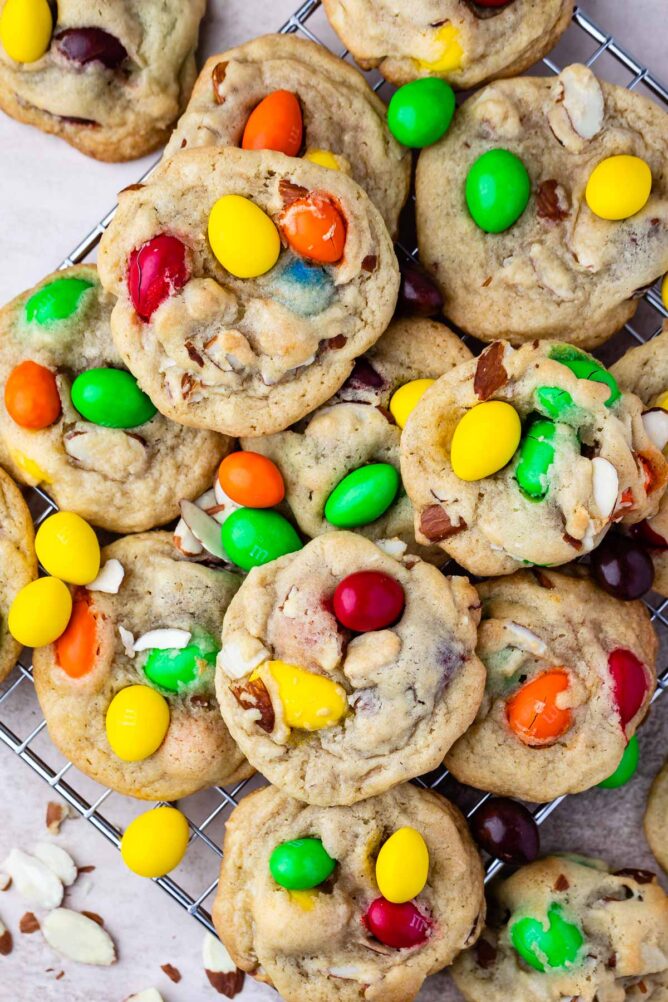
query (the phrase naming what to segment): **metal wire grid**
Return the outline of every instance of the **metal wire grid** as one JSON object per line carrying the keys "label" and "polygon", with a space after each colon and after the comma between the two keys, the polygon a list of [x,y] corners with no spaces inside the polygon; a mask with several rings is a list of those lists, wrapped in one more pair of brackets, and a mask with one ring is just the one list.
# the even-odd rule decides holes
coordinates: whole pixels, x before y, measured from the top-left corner
{"label": "metal wire grid", "polygon": [[[57,750],[45,740],[45,751],[38,752],[34,746],[45,732],[46,722],[42,719],[22,738],[9,727],[9,721],[26,694],[34,709],[35,698],[29,684],[32,680],[32,667],[22,662],[0,690],[0,739],[73,808],[116,847],[120,846],[121,826],[101,810],[111,796],[138,813],[148,806],[122,797],[91,782],[69,762],[59,763]],[[218,838],[209,834],[237,804],[240,797],[254,781],[246,780],[229,789],[218,786],[207,792],[208,802],[202,820],[195,820],[190,806],[198,795],[180,803],[191,829],[189,852],[176,877],[157,878],[156,883],[205,927],[215,933],[207,904],[216,890],[219,862],[222,856]],[[590,67],[606,56],[614,61],[609,65],[631,76],[626,85],[630,90],[642,86],[668,110],[668,90],[612,36],[603,31],[578,8],[574,13],[570,32],[577,32],[580,45],[594,43],[595,49],[581,59]],[[337,44],[321,11],[321,0],[306,0],[280,29],[281,33],[298,33],[321,45],[327,33],[329,47],[336,49]],[[626,324],[625,331],[631,342],[645,342],[660,332],[662,319],[667,315],[657,288],[644,292],[644,316],[639,309],[634,325]],[[452,799],[459,800],[468,817],[472,816],[491,795],[461,788],[443,768],[416,781],[423,787],[447,792]],[[93,252],[114,215],[112,208],[60,265],[61,269],[81,262]],[[188,862],[195,845],[205,848],[204,870],[214,878],[202,887],[202,882],[193,890],[185,887]],[[36,526],[57,509],[48,494],[35,488],[28,497]],[[668,600],[647,601],[652,620],[662,636],[664,653],[668,642]],[[564,796],[545,804],[533,806],[532,814],[540,825],[559,806]],[[485,881],[490,880],[504,865],[499,859],[491,859],[487,861]],[[389,85],[374,72],[366,75],[375,91],[389,90]],[[560,67],[554,59],[559,47],[542,63],[549,73],[559,73]],[[660,675],[654,700],[668,688],[667,669]],[[399,244],[401,249],[408,257],[417,258],[417,248]],[[619,346],[625,334],[621,332],[612,340]],[[461,799],[467,794],[471,802],[467,808]],[[86,786],[95,788],[91,794],[82,793]],[[338,55],[348,59],[349,53],[344,49]],[[321,21],[316,28],[316,14]],[[152,166],[142,179],[151,174]]]}

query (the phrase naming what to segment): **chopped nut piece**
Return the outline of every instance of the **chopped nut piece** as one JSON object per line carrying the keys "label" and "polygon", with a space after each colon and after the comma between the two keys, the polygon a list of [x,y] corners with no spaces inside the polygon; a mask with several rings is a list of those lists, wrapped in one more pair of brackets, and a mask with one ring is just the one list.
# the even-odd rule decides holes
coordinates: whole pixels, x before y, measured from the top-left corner
{"label": "chopped nut piece", "polygon": [[463,518],[457,525],[453,524],[448,515],[441,505],[434,504],[422,511],[420,521],[420,531],[430,542],[439,542],[463,531],[468,527]]}
{"label": "chopped nut piece", "polygon": [[11,934],[0,920],[0,955],[5,956],[9,955],[12,951],[13,947],[13,942]]}
{"label": "chopped nut piece", "polygon": [[54,835],[58,835],[62,824],[72,813],[68,805],[63,802],[48,801],[46,815],[46,825],[50,833]]}
{"label": "chopped nut piece", "polygon": [[182,980],[182,975],[178,969],[172,965],[168,963],[161,965],[161,969],[170,980],[174,983],[178,983]]}
{"label": "chopped nut piece", "polygon": [[233,687],[231,691],[238,703],[246,710],[254,710],[259,712],[258,726],[269,734],[274,729],[275,721],[275,715],[270,695],[262,679],[255,679],[242,686]]}
{"label": "chopped nut piece", "polygon": [[19,924],[19,929],[22,934],[31,934],[39,930],[40,926],[39,920],[36,917],[33,912],[27,911],[21,918]]}
{"label": "chopped nut piece", "polygon": [[474,380],[474,391],[481,401],[485,401],[508,381],[508,375],[503,365],[504,349],[503,343],[496,341],[484,350],[479,357]]}

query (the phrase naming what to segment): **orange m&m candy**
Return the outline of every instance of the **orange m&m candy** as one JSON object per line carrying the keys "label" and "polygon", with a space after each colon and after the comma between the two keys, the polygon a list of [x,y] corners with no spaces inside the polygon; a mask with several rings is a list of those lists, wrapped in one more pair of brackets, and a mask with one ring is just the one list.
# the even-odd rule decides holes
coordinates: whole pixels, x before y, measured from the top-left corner
{"label": "orange m&m candy", "polygon": [[281,502],[285,494],[285,487],[281,472],[271,460],[260,454],[249,451],[239,451],[229,454],[221,463],[218,474],[220,484],[226,494],[236,503],[248,508],[269,508]]}
{"label": "orange m&m candy", "polygon": [[330,199],[312,191],[306,196],[298,198],[289,205],[282,214],[280,221],[281,230],[289,246],[300,256],[319,263],[330,264],[338,262],[343,256],[346,238],[346,226],[343,216]]}
{"label": "orange m&m candy", "polygon": [[46,367],[29,360],[21,363],[12,370],[5,385],[4,401],[9,415],[21,427],[34,430],[44,429],[57,421],[61,412],[61,403],[54,373]]}
{"label": "orange m&m candy", "polygon": [[248,150],[274,150],[290,156],[297,156],[302,144],[303,122],[300,104],[295,94],[284,90],[277,90],[266,96],[256,107],[247,120],[242,139],[242,148]]}
{"label": "orange m&m candy", "polygon": [[55,643],[56,662],[70,678],[81,678],[90,672],[93,668],[98,646],[96,620],[91,608],[89,596],[83,591],[79,591],[75,596],[71,615],[67,627]]}
{"label": "orange m&m candy", "polygon": [[569,729],[572,723],[572,714],[569,708],[562,709],[557,704],[557,697],[569,687],[569,675],[564,669],[556,668],[544,672],[522,686],[507,703],[506,710],[509,726],[518,738],[525,744],[531,746],[547,745],[554,742]]}

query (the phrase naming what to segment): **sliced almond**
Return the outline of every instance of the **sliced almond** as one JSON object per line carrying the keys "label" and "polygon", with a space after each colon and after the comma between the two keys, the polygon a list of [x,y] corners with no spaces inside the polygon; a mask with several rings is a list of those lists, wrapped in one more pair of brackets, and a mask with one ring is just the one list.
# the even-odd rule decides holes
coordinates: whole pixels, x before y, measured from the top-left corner
{"label": "sliced almond", "polygon": [[201,555],[204,550],[203,546],[190,530],[182,517],[178,522],[174,531],[173,540],[175,546],[185,557],[195,557]]}
{"label": "sliced almond", "polygon": [[118,559],[112,558],[105,563],[94,580],[86,586],[89,591],[97,591],[110,594],[118,594],[125,575],[124,568]]}
{"label": "sliced almond", "polygon": [[67,804],[61,801],[49,801],[47,805],[46,816],[46,826],[49,832],[54,835],[58,835],[62,824],[71,814],[71,810]]}
{"label": "sliced almond", "polygon": [[594,501],[601,517],[607,519],[616,507],[619,485],[618,475],[615,467],[607,460],[602,457],[594,457],[591,462],[593,467],[592,482]]}
{"label": "sliced almond", "polygon": [[228,496],[222,487],[217,476],[214,483],[214,495],[218,507],[223,507],[213,517],[221,524],[236,510],[242,506]]}
{"label": "sliced almond", "polygon": [[207,932],[203,944],[202,956],[206,975],[213,988],[220,994],[232,998],[242,990],[244,979],[244,973],[238,969],[226,948],[216,937]]}
{"label": "sliced almond", "polygon": [[5,869],[11,877],[21,897],[30,904],[40,907],[49,909],[58,907],[62,901],[64,892],[63,883],[47,865],[39,859],[19,849],[12,849],[3,865]]}
{"label": "sliced almond", "polygon": [[66,887],[70,886],[76,880],[78,873],[77,867],[69,853],[61,847],[49,842],[39,842],[33,849],[34,855],[51,869]]}
{"label": "sliced almond", "polygon": [[78,912],[65,908],[55,908],[42,921],[42,932],[47,943],[60,954],[78,963],[100,966],[109,966],[115,962],[116,954],[113,942],[107,932],[95,922]]}
{"label": "sliced almond", "polygon": [[360,967],[350,964],[348,965],[341,965],[329,968],[329,976],[346,980],[358,980],[360,977]]}
{"label": "sliced almond", "polygon": [[0,956],[8,956],[12,952],[13,946],[13,942],[11,934],[4,924],[0,920]]}
{"label": "sliced almond", "polygon": [[224,644],[217,657],[217,665],[229,678],[237,680],[248,675],[261,664],[271,658],[271,654],[256,638],[244,637],[244,641],[231,640]]}
{"label": "sliced almond", "polygon": [[376,540],[376,546],[389,556],[399,561],[402,559],[407,549],[407,544],[400,539],[395,537],[395,538]]}
{"label": "sliced almond", "polygon": [[504,624],[506,629],[511,635],[514,641],[513,645],[518,647],[522,650],[540,656],[544,655],[547,651],[547,646],[543,640],[536,634],[527,628],[508,619]]}
{"label": "sliced almond", "polygon": [[157,989],[152,987],[132,995],[126,998],[124,1002],[164,1002],[163,997]]}
{"label": "sliced almond", "polygon": [[7,891],[10,887],[12,883],[12,879],[9,874],[0,871],[0,892]]}
{"label": "sliced almond", "polygon": [[597,79],[591,70],[580,64],[574,64],[566,67],[559,76],[563,86],[563,105],[575,130],[580,137],[589,140],[596,136],[602,129],[605,109],[603,92]]}
{"label": "sliced almond", "polygon": [[134,637],[131,631],[119,624],[118,629],[119,635],[124,649],[124,653],[130,658],[134,658],[135,653],[134,648]]}
{"label": "sliced almond", "polygon": [[642,417],[643,425],[648,436],[657,449],[661,451],[668,445],[668,412],[662,408],[653,408],[643,413]]}
{"label": "sliced almond", "polygon": [[210,554],[226,562],[231,563],[222,545],[220,527],[219,523],[195,504],[184,499],[180,505],[182,518],[194,536]]}
{"label": "sliced almond", "polygon": [[150,649],[157,649],[161,650],[172,649],[180,649],[184,648],[189,644],[192,635],[189,631],[173,628],[162,628],[149,631],[135,640],[134,645],[134,652],[137,653]]}

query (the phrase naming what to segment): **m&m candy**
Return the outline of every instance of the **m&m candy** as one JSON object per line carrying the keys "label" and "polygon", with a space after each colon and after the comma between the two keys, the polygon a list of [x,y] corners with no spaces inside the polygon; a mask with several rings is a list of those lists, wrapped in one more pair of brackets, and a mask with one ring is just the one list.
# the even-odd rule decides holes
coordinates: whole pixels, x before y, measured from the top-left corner
{"label": "m&m candy", "polygon": [[506,704],[506,714],[509,726],[521,742],[529,746],[539,747],[551,744],[568,731],[572,724],[572,711],[568,708],[561,708],[558,704],[559,696],[569,688],[569,675],[563,668],[555,668],[544,672],[522,685]]}
{"label": "m&m candy", "polygon": [[49,47],[53,25],[51,8],[47,0],[7,0],[0,14],[0,42],[9,57],[19,63],[31,63],[41,58]]}
{"label": "m&m candy", "polygon": [[212,670],[219,649],[213,638],[200,629],[193,637],[193,641],[183,648],[152,648],[148,650],[143,666],[143,671],[146,677],[153,685],[171,692],[179,692],[198,681],[204,672]]}
{"label": "m&m candy", "polygon": [[303,158],[322,167],[333,170],[341,170],[341,163],[335,154],[329,150],[319,149],[307,150]]}
{"label": "m&m candy", "polygon": [[302,144],[303,122],[299,100],[294,93],[284,90],[277,90],[266,96],[255,108],[247,120],[242,139],[242,148],[248,150],[274,150],[292,157],[297,156]]}
{"label": "m&m candy", "polygon": [[427,317],[431,317],[439,314],[443,307],[443,299],[440,291],[435,283],[426,271],[412,262],[400,262],[401,279],[399,293],[399,302],[403,310],[409,314]]}
{"label": "m&m candy", "polygon": [[246,571],[303,548],[295,528],[280,514],[272,510],[254,509],[244,507],[236,510],[228,517],[221,527],[221,536],[223,547],[230,560]]}
{"label": "m&m candy", "polygon": [[188,282],[189,272],[186,257],[186,247],[177,237],[167,234],[158,234],[130,254],[127,277],[128,290],[136,312],[145,321],[149,321],[152,315],[169,296],[179,291]]}
{"label": "m&m candy", "polygon": [[11,634],[21,645],[28,647],[41,647],[54,642],[63,632],[67,626],[72,610],[72,598],[67,585],[53,577],[43,577],[24,586],[18,593],[14,599],[8,613],[8,627]]}
{"label": "m&m candy", "polygon": [[510,926],[510,937],[512,945],[525,962],[538,971],[545,972],[546,968],[557,969],[576,964],[585,939],[579,927],[566,919],[563,908],[555,902],[549,906],[547,913],[547,928],[542,920],[526,916],[512,922]]}
{"label": "m&m candy", "polygon": [[408,902],[419,895],[424,888],[427,881],[429,865],[429,852],[423,837],[418,831],[411,827],[403,827],[392,834],[382,846],[376,861],[376,879],[380,892],[387,901],[394,903]]}
{"label": "m&m candy", "polygon": [[163,742],[170,723],[170,709],[164,697],[154,689],[148,686],[138,684],[129,686],[119,691],[110,702],[106,716],[106,732],[109,743],[115,754],[124,761],[132,762],[144,760],[154,754]]}
{"label": "m&m candy", "polygon": [[422,944],[429,938],[432,922],[411,902],[393,903],[380,896],[371,903],[363,917],[363,922],[371,934],[384,945],[397,949],[411,948]]}
{"label": "m&m candy", "polygon": [[74,277],[63,277],[50,282],[37,291],[26,301],[25,308],[26,320],[31,323],[36,323],[41,326],[47,326],[52,323],[69,318],[76,312],[83,296],[93,286],[90,281]]}
{"label": "m&m candy", "polygon": [[632,601],[640,598],[651,589],[654,579],[654,565],[651,557],[644,545],[635,539],[631,539],[616,532],[610,532],[603,540],[599,546],[594,549],[591,556],[591,568],[596,582],[608,593],[623,601]]}
{"label": "m&m candy", "polygon": [[269,869],[274,880],[281,886],[289,890],[306,890],[314,888],[329,878],[336,867],[336,860],[329,856],[320,839],[309,837],[284,842],[274,848],[269,859]]}
{"label": "m&m candy", "polygon": [[413,380],[405,384],[395,391],[390,400],[389,409],[397,424],[402,430],[405,426],[409,417],[426,391],[435,381],[434,379],[425,378]]}
{"label": "m&m candy", "polygon": [[451,86],[440,78],[425,77],[413,81],[401,87],[393,94],[388,107],[388,126],[396,140],[409,148],[423,148],[433,144],[443,137],[449,128],[455,112],[455,96]]}
{"label": "m&m candy", "polygon": [[639,157],[628,155],[619,155],[606,158],[595,167],[588,180],[585,193],[587,204],[594,214],[606,220],[622,220],[633,216],[643,208],[649,199],[652,185],[652,174],[649,165]]}
{"label": "m&m candy", "polygon": [[605,402],[606,406],[610,407],[620,399],[621,392],[613,375],[593,358],[573,347],[568,345],[557,345],[550,352],[549,357],[564,365],[579,378],[602,383],[608,386],[610,390],[610,394]]}
{"label": "m&m candy", "polygon": [[400,485],[399,473],[392,465],[385,463],[376,463],[358,468],[343,478],[330,494],[325,504],[324,513],[326,520],[338,528],[353,528],[369,524],[384,514],[396,498]]}
{"label": "m&m candy", "polygon": [[554,461],[555,453],[556,424],[548,419],[532,421],[522,441],[515,476],[517,482],[523,493],[533,500],[542,500],[549,491],[549,471]]}
{"label": "m&m candy", "polygon": [[454,474],[464,481],[476,481],[492,475],[506,466],[514,454],[520,441],[521,423],[517,411],[508,403],[501,401],[486,401],[467,410],[455,428],[451,443],[450,460]]}
{"label": "m&m candy", "polygon": [[280,239],[278,231],[270,217],[254,202],[242,195],[230,194],[221,197],[213,206],[209,214],[208,235],[210,246],[217,260],[229,273],[238,278],[254,278],[264,274],[273,268],[278,259],[280,251]]}
{"label": "m&m candy", "polygon": [[111,368],[94,368],[86,371],[77,376],[72,385],[71,392],[72,402],[77,411],[87,420],[95,424],[105,427],[127,429],[137,427],[152,419],[158,411],[148,396],[139,387],[135,378],[128,371]]}
{"label": "m&m candy", "polygon": [[280,220],[281,231],[289,247],[297,254],[311,261],[323,264],[334,264],[340,261],[344,253],[346,237],[346,223],[341,213],[332,200],[321,194],[312,192],[294,200],[284,211]]}
{"label": "m&m candy", "polygon": [[51,370],[31,360],[26,360],[14,368],[6,381],[4,395],[5,406],[9,415],[19,426],[32,430],[41,430],[50,426],[60,419],[61,403],[55,375]]}
{"label": "m&m candy", "polygon": [[487,233],[498,233],[507,230],[520,218],[528,203],[531,190],[531,183],[525,166],[516,155],[504,149],[492,149],[480,156],[469,169],[465,184],[465,197],[470,214],[477,225]]}
{"label": "m&m candy", "polygon": [[35,548],[39,561],[48,573],[71,584],[84,585],[93,581],[99,572],[100,564],[100,547],[94,531],[80,516],[72,512],[56,512],[45,520],[38,529],[35,540]]}
{"label": "m&m candy", "polygon": [[441,49],[440,55],[434,60],[417,59],[417,63],[420,68],[433,73],[444,73],[461,68],[464,51],[460,39],[460,31],[454,24],[447,22],[436,31],[436,43]]}
{"label": "m&m candy", "polygon": [[97,653],[98,644],[96,619],[91,607],[90,597],[83,589],[75,595],[71,615],[65,631],[55,640],[55,655],[57,663],[70,678],[81,678],[90,672],[94,666]]}
{"label": "m&m candy", "polygon": [[325,677],[276,659],[265,664],[276,684],[283,709],[284,720],[288,727],[310,731],[314,731],[333,726],[346,714],[348,708],[346,691],[342,686]]}
{"label": "m&m candy", "polygon": [[493,857],[498,858],[508,863],[523,865],[536,859],[539,855],[540,839],[538,826],[530,811],[521,803],[506,797],[490,797],[474,813],[470,822],[472,834],[479,846]]}
{"label": "m&m candy", "polygon": [[608,658],[608,667],[612,680],[614,697],[621,724],[623,728],[634,718],[640,709],[648,693],[649,683],[646,670],[642,662],[630,650],[618,648],[612,651]]}
{"label": "m&m candy", "polygon": [[166,805],[148,811],[134,819],[126,829],[121,840],[120,850],[123,861],[130,870],[142,877],[155,878],[163,876],[175,868],[182,860],[187,848],[189,833],[187,818],[177,809]]}
{"label": "m&m candy", "polygon": [[404,589],[397,580],[384,572],[369,570],[356,572],[347,576],[337,585],[333,597],[333,607],[337,620],[347,628],[359,633],[381,630],[395,623],[403,612],[405,601]]}
{"label": "m&m candy", "polygon": [[82,66],[95,62],[100,63],[108,69],[116,69],[124,62],[128,55],[127,51],[118,38],[103,29],[96,27],[67,28],[59,32],[55,37],[57,51],[72,62]]}
{"label": "m&m candy", "polygon": [[250,451],[239,451],[230,454],[222,460],[218,473],[218,478],[223,491],[237,504],[251,508],[268,508],[279,504],[285,496],[285,487],[282,475],[276,464],[263,455]]}
{"label": "m&m candy", "polygon": [[616,789],[627,783],[633,776],[636,772],[639,760],[639,746],[637,736],[633,735],[629,741],[625,749],[621,759],[617,767],[613,773],[603,781],[598,784],[599,787],[606,789]]}

